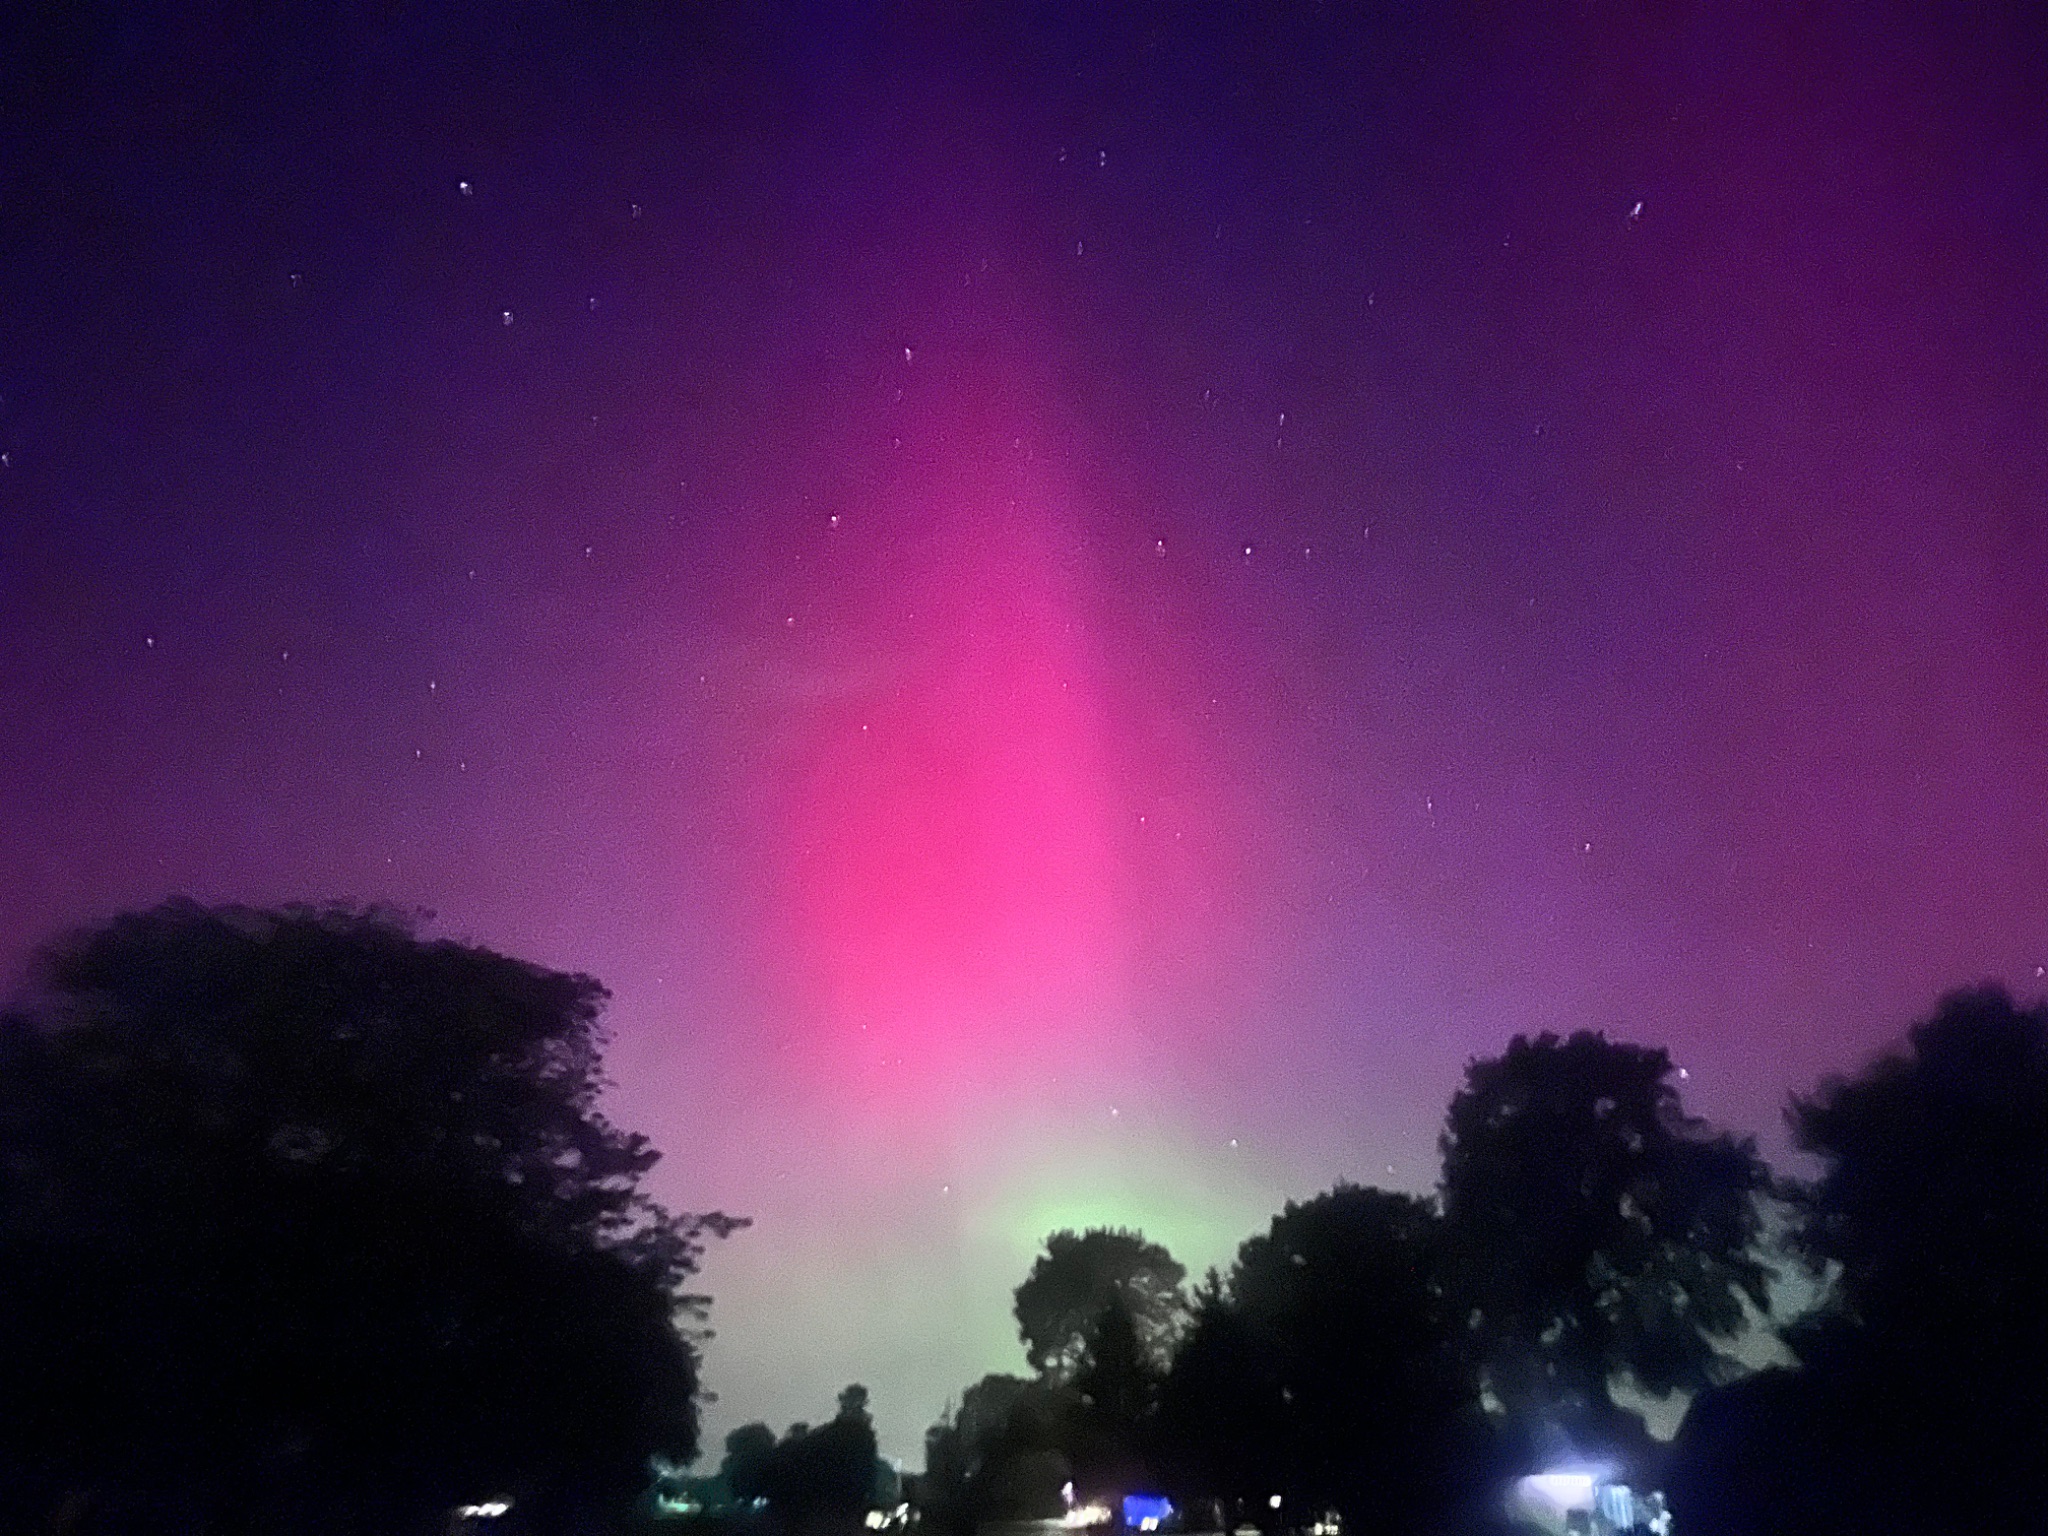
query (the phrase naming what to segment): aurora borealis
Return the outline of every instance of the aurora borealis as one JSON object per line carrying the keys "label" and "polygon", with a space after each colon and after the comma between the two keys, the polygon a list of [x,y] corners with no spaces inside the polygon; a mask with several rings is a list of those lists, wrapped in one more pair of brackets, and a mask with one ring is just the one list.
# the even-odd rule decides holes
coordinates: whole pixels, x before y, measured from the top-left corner
{"label": "aurora borealis", "polygon": [[847,1380],[870,1386],[886,1450],[909,1457],[948,1395],[988,1369],[1021,1369],[1007,1299],[1052,1225],[1138,1224],[1199,1272],[1280,1208],[1343,1177],[1428,1189],[1441,1110],[1468,1057],[1540,1028],[1593,1027],[1673,1048],[1695,1108],[1778,1149],[1785,1094],[1858,1064],[1953,984],[1995,977],[2032,996],[2048,958],[2048,216],[2043,24],[2018,5],[1944,17],[1912,7],[1381,8],[1265,6],[359,6],[329,17],[113,4],[9,23],[0,183],[0,954],[168,893],[257,902],[337,896],[431,908],[439,930],[603,979],[613,990],[615,1115],[662,1146],[665,1197],[755,1218],[709,1258],[711,1427],[820,1418]]}

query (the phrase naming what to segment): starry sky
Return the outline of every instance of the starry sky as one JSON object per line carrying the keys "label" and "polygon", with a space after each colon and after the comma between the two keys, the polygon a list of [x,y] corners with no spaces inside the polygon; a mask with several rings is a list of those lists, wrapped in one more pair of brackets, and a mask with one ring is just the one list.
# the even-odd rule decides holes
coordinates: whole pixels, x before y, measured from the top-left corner
{"label": "starry sky", "polygon": [[2037,993],[2048,955],[2048,30],[2015,6],[898,3],[101,4],[0,22],[0,958],[11,969],[52,932],[157,899],[375,898],[433,910],[436,930],[600,977],[614,990],[611,1112],[661,1145],[664,1198],[755,1218],[710,1257],[709,1427],[823,1418],[844,1381],[870,1385],[886,1450],[911,1458],[948,1395],[988,1369],[1022,1369],[1007,1296],[1054,1225],[1138,1224],[1196,1269],[1339,1176],[1427,1190],[1442,1109],[1466,1062],[1521,1032],[1591,1026],[1674,1050],[1691,1106],[1783,1153],[1784,1096],[1864,1060],[1951,985],[1991,977]]}

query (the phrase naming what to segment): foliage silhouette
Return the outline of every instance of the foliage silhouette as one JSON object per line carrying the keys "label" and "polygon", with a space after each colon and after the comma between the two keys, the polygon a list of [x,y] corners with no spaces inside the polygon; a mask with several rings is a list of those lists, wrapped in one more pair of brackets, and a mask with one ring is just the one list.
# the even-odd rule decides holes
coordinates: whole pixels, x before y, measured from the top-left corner
{"label": "foliage silhouette", "polygon": [[1061,1513],[1061,1488],[1073,1475],[1065,1448],[1074,1408],[1073,1389],[1051,1382],[992,1373],[966,1389],[957,1407],[926,1432],[926,1470],[917,1499],[924,1523],[955,1536],[968,1536],[988,1520],[1041,1519]]}
{"label": "foliage silhouette", "polygon": [[1823,1304],[1788,1332],[1802,1367],[1729,1388],[1696,1403],[1679,1435],[1674,1494],[1690,1528],[1708,1533],[1815,1529],[1815,1523],[1872,1531],[2013,1527],[2036,1499],[2040,1386],[2048,1354],[2048,1007],[2019,1008],[2002,988],[1954,992],[1908,1034],[1906,1048],[1791,1103],[1793,1137],[1823,1168],[1802,1198],[1798,1242],[1831,1282]]}
{"label": "foliage silhouette", "polygon": [[652,1452],[684,1460],[696,1452],[696,1353],[683,1323],[702,1316],[706,1298],[681,1292],[708,1238],[744,1224],[731,1217],[671,1215],[643,1187],[658,1154],[599,1114],[602,987],[470,946],[424,939],[388,910],[207,908],[176,901],[71,937],[42,952],[27,996],[0,1024],[0,1306],[14,1325],[0,1358],[0,1494],[18,1511],[95,1506],[103,1523],[195,1528],[208,1521],[427,1530],[456,1502],[516,1493],[533,1529],[637,1492]]}
{"label": "foliage silhouette", "polygon": [[1791,1119],[1797,1145],[1822,1160],[1824,1171],[1809,1191],[1799,1237],[1808,1256],[1839,1271],[1832,1295],[1839,1315],[1860,1322],[1891,1356],[1890,1365],[1912,1377],[1969,1378],[1974,1390],[2013,1403],[2016,1390],[2031,1395],[2048,1363],[2048,1045],[2048,1005],[2021,1010],[2001,988],[1982,988],[1946,996],[1933,1017],[1909,1031],[1907,1052],[1884,1056],[1854,1079],[1833,1081],[1792,1104]]}
{"label": "foliage silhouette", "polygon": [[[1155,1433],[1156,1452],[1169,1488],[1185,1503],[1216,1498],[1234,1510],[1256,1511],[1283,1481],[1287,1407],[1278,1359],[1271,1343],[1234,1302],[1220,1277],[1212,1269],[1193,1299],[1191,1323],[1160,1390]],[[1236,1520],[1218,1517],[1227,1530]]]}
{"label": "foliage silhouette", "polygon": [[1723,1351],[1768,1304],[1769,1267],[1758,1255],[1762,1224],[1758,1201],[1773,1187],[1752,1143],[1717,1132],[1683,1111],[1667,1052],[1584,1033],[1515,1038],[1501,1058],[1474,1061],[1450,1106],[1442,1144],[1446,1295],[1468,1324],[1468,1341],[1486,1391],[1513,1414],[1608,1432],[1617,1427],[1609,1383],[1623,1375],[1652,1395],[1700,1389],[1738,1370]]}
{"label": "foliage silhouette", "polygon": [[1185,1319],[1184,1267],[1163,1247],[1133,1230],[1097,1228],[1078,1233],[1066,1229],[1050,1233],[1026,1280],[1014,1292],[1014,1312],[1030,1366],[1054,1382],[1074,1382],[1088,1363],[1090,1336],[1113,1297],[1125,1308],[1145,1355],[1155,1366],[1164,1367]]}
{"label": "foliage silhouette", "polygon": [[1460,1370],[1435,1280],[1441,1232],[1435,1207],[1413,1196],[1341,1184],[1306,1203],[1290,1203],[1264,1233],[1243,1244],[1231,1279],[1232,1297],[1276,1366],[1283,1406],[1284,1488],[1299,1499],[1336,1506],[1351,1519],[1403,1530],[1430,1500],[1429,1448],[1474,1396]]}
{"label": "foliage silhouette", "polygon": [[[2048,1365],[2048,1006],[2021,1010],[1998,989],[1952,994],[1897,1054],[1792,1104],[1795,1138],[1824,1170],[1805,1190],[1773,1181],[1752,1146],[1685,1113],[1666,1052],[1583,1034],[1516,1039],[1499,1059],[1473,1062],[1446,1118],[1441,1204],[1347,1185],[1285,1210],[1241,1249],[1227,1282],[1213,1273],[1186,1304],[1178,1267],[1136,1233],[1055,1233],[1017,1298],[1017,1317],[1039,1381],[988,1377],[929,1438],[928,1512],[941,1530],[964,1531],[995,1515],[1038,1516],[1065,1451],[1085,1486],[1158,1473],[1187,1501],[1215,1499],[1226,1526],[1263,1518],[1272,1491],[1296,1514],[1335,1505],[1357,1525],[1394,1532],[1500,1530],[1505,1484],[1564,1450],[1595,1446],[1668,1481],[1683,1528],[1709,1536],[1848,1529],[1878,1533],[2010,1523],[2029,1494],[2038,1386]],[[1801,1366],[1745,1375],[1726,1351],[1768,1310],[1765,1207],[1790,1200],[1798,1246],[1831,1281],[1826,1304],[1788,1332]],[[1624,1378],[1642,1390],[1694,1396],[1676,1446],[1665,1453],[1611,1394]],[[1145,1270],[1176,1348],[1163,1381],[1122,1275]]]}
{"label": "foliage silhouette", "polygon": [[1088,1494],[1137,1488],[1146,1482],[1145,1444],[1150,1428],[1159,1376],[1139,1339],[1135,1322],[1121,1296],[1113,1292],[1090,1330],[1086,1360],[1074,1382],[1067,1443],[1077,1489]]}
{"label": "foliage silhouette", "polygon": [[738,1503],[747,1504],[757,1499],[766,1500],[773,1485],[771,1468],[777,1446],[776,1434],[764,1423],[753,1422],[734,1428],[725,1438],[725,1455],[719,1472],[730,1495]]}
{"label": "foliage silhouette", "polygon": [[1460,1492],[1450,1457],[1484,1429],[1436,1279],[1442,1227],[1432,1204],[1412,1196],[1343,1184],[1306,1202],[1289,1204],[1265,1231],[1242,1244],[1227,1286],[1212,1275],[1197,1299],[1195,1321],[1162,1391],[1156,1453],[1183,1496],[1214,1495],[1231,1507],[1226,1519],[1266,1518],[1266,1496],[1278,1492],[1295,1513],[1336,1507],[1353,1523],[1391,1531],[1436,1529]]}
{"label": "foliage silhouette", "polygon": [[853,1383],[841,1392],[836,1416],[818,1427],[796,1423],[766,1457],[758,1486],[772,1513],[785,1525],[807,1528],[856,1526],[873,1500],[877,1478],[877,1444],[865,1387]]}

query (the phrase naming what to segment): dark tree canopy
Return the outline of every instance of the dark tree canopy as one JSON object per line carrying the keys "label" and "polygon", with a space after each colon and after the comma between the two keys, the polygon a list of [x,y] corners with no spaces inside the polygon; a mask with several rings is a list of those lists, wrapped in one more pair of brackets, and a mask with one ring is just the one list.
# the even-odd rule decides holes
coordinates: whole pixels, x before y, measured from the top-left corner
{"label": "dark tree canopy", "polygon": [[1991,1377],[2037,1378],[2048,1359],[2048,1005],[2021,1010],[2001,988],[1951,993],[1931,1018],[1910,1030],[1906,1052],[1884,1056],[1855,1078],[1830,1082],[1791,1106],[1796,1144],[1822,1161],[1823,1173],[1808,1193],[1799,1239],[1814,1260],[1839,1267],[1835,1296],[1847,1313],[1903,1351],[1939,1359],[1945,1371],[1969,1362]]}
{"label": "dark tree canopy", "polygon": [[1141,1343],[1132,1314],[1119,1295],[1113,1292],[1090,1330],[1086,1360],[1072,1385],[1074,1400],[1068,1437],[1076,1487],[1088,1493],[1135,1488],[1145,1483],[1143,1443],[1149,1429],[1160,1374]]}
{"label": "dark tree canopy", "polygon": [[1207,1476],[1206,1492],[1237,1501],[1281,1490],[1300,1508],[1337,1507],[1355,1522],[1391,1531],[1424,1529],[1445,1504],[1449,1484],[1438,1458],[1476,1404],[1435,1280],[1441,1228],[1434,1206],[1413,1196],[1341,1184],[1307,1202],[1289,1204],[1265,1231],[1242,1244],[1227,1290],[1213,1283],[1200,1299],[1196,1323],[1165,1387],[1159,1421],[1162,1457],[1182,1478]]}
{"label": "dark tree canopy", "polygon": [[1046,1381],[992,1373],[964,1390],[958,1407],[926,1432],[926,1471],[919,1500],[923,1521],[938,1530],[969,1536],[989,1519],[1041,1519],[1061,1513],[1060,1489],[1074,1474],[1065,1449],[1076,1400],[1072,1388]]}
{"label": "dark tree canopy", "polygon": [[877,1444],[864,1386],[851,1384],[840,1393],[835,1417],[820,1426],[794,1425],[766,1456],[758,1489],[772,1510],[786,1525],[854,1527],[873,1500],[877,1481]]}
{"label": "dark tree canopy", "polygon": [[[1825,1506],[1830,1517],[1867,1530],[1992,1529],[2012,1522],[2038,1481],[2041,1384],[2048,1361],[2048,1006],[2020,1007],[2000,988],[1954,992],[1908,1034],[1906,1048],[1792,1102],[1790,1116],[1797,1145],[1820,1160],[1822,1173],[1803,1193],[1798,1241],[1832,1281],[1825,1304],[1790,1332],[1803,1366],[1754,1391],[1732,1389],[1707,1402],[1680,1434],[1680,1477],[1691,1486],[1705,1532],[1800,1530],[1800,1508]],[[1761,1467],[1775,1468],[1798,1497],[1740,1500]]]}
{"label": "dark tree canopy", "polygon": [[1342,1184],[1306,1203],[1289,1203],[1267,1231],[1242,1245],[1232,1279],[1232,1297],[1279,1370],[1293,1480],[1362,1518],[1369,1497],[1386,1498],[1384,1483],[1412,1461],[1417,1434],[1437,1429],[1465,1398],[1435,1282],[1439,1237],[1437,1213],[1428,1202],[1403,1194]]}
{"label": "dark tree canopy", "polygon": [[1031,1367],[1055,1381],[1072,1382],[1088,1363],[1090,1336],[1113,1298],[1125,1308],[1148,1360],[1163,1369],[1185,1317],[1185,1299],[1181,1290],[1187,1271],[1164,1247],[1131,1230],[1098,1228],[1079,1233],[1064,1229],[1050,1234],[1027,1279],[1015,1289],[1014,1312]]}
{"label": "dark tree canopy", "polygon": [[767,1500],[773,1482],[771,1468],[777,1445],[776,1435],[766,1424],[757,1421],[739,1426],[728,1433],[725,1440],[725,1455],[719,1472],[732,1499],[741,1503],[749,1503],[756,1499]]}
{"label": "dark tree canopy", "polygon": [[602,988],[589,978],[552,972],[469,945],[421,939],[407,919],[385,910],[207,908],[176,901],[67,939],[42,953],[27,997],[0,1022],[0,1299],[12,1327],[0,1360],[0,1476],[30,1505],[86,1490],[105,1503],[278,1520],[316,1507],[354,1510],[357,1521],[400,1530],[455,1502],[518,1491],[532,1507],[631,1494],[655,1451],[683,1461],[696,1453],[696,1357],[684,1324],[706,1300],[683,1292],[707,1238],[741,1224],[727,1217],[671,1215],[643,1187],[657,1153],[599,1113]]}
{"label": "dark tree canopy", "polygon": [[1048,1414],[1029,1414],[1028,1407],[1036,1384],[1024,1378],[993,1372],[965,1389],[953,1421],[969,1444],[979,1454],[985,1454],[1005,1436],[1014,1433],[1025,1420],[1043,1426],[1044,1434],[1029,1437],[1036,1443],[1051,1444],[1052,1432]]}
{"label": "dark tree canopy", "polygon": [[1751,1143],[1715,1131],[1682,1109],[1668,1053],[1585,1033],[1516,1038],[1500,1058],[1474,1061],[1450,1106],[1442,1140],[1447,1282],[1491,1394],[1510,1409],[1561,1418],[1610,1414],[1609,1384],[1624,1374],[1652,1394],[1703,1388],[1732,1369],[1720,1348],[1744,1331],[1749,1307],[1765,1308],[1770,1270],[1757,1254],[1768,1174]]}
{"label": "dark tree canopy", "polygon": [[1269,1496],[1282,1481],[1286,1443],[1286,1403],[1281,1368],[1270,1342],[1236,1304],[1213,1269],[1193,1298],[1191,1323],[1160,1390],[1156,1423],[1158,1453],[1171,1488],[1186,1501],[1214,1497],[1248,1509]]}
{"label": "dark tree canopy", "polygon": [[2048,1353],[2048,1007],[2021,1008],[2000,988],[1954,992],[1893,1051],[1852,1077],[1831,1080],[1789,1106],[1796,1144],[1819,1160],[1821,1175],[1800,1193],[1796,1238],[1827,1283],[1823,1304],[1788,1331],[1800,1368],[1772,1371],[1706,1394],[1691,1407],[1677,1438],[1671,1486],[1686,1529],[1707,1536],[1792,1536],[1818,1529],[1892,1531],[2034,1529],[2042,1379]]}

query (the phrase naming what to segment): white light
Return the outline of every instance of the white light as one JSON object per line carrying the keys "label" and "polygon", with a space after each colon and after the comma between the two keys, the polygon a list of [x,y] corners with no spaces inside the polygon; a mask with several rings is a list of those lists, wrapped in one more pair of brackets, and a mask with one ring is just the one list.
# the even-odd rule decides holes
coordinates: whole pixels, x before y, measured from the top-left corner
{"label": "white light", "polygon": [[1083,1529],[1112,1524],[1114,1517],[1113,1510],[1100,1502],[1074,1506],[1065,1512],[1061,1524],[1068,1529]]}
{"label": "white light", "polygon": [[1555,1513],[1593,1509],[1596,1478],[1593,1473],[1582,1471],[1551,1471],[1522,1478],[1518,1484],[1524,1503],[1541,1507]]}
{"label": "white light", "polygon": [[510,1497],[481,1503],[458,1506],[457,1514],[463,1518],[498,1518],[508,1513],[513,1504]]}
{"label": "white light", "polygon": [[1269,1497],[1268,1506],[1271,1509],[1278,1510],[1282,1504],[1282,1495],[1276,1494]]}

